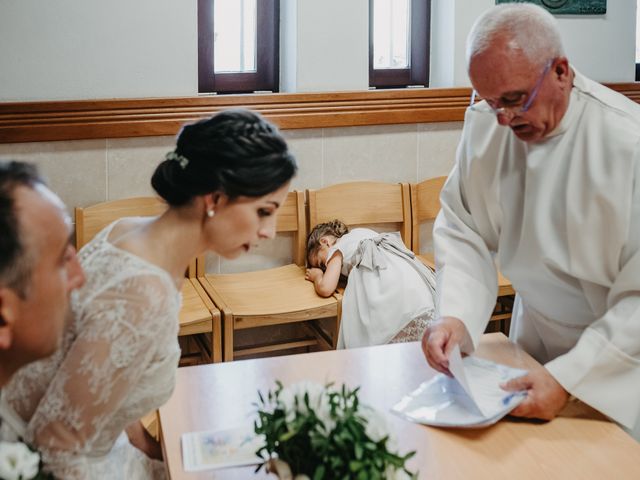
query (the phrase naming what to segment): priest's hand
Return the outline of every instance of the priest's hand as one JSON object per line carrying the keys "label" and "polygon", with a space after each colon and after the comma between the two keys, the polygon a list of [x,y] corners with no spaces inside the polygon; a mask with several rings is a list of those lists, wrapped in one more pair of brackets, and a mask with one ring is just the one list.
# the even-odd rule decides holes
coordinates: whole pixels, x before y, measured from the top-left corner
{"label": "priest's hand", "polygon": [[428,326],[422,339],[422,348],[427,361],[432,368],[440,372],[451,376],[449,369],[449,357],[453,348],[458,344],[462,350],[463,346],[470,344],[470,339],[466,328],[462,321],[454,317],[443,317]]}
{"label": "priest's hand", "polygon": [[541,367],[531,371],[525,375],[509,381],[500,386],[507,391],[518,391],[527,390],[527,395],[526,399],[510,412],[510,415],[522,417],[550,420],[555,417],[568,401],[569,394],[555,379],[545,368]]}

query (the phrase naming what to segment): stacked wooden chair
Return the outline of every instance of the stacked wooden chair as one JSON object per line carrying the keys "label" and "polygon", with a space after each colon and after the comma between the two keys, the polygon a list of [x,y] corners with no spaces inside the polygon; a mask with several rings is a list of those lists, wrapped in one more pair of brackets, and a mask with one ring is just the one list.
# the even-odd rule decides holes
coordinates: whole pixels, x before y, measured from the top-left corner
{"label": "stacked wooden chair", "polygon": [[[223,344],[224,360],[228,361],[245,356],[271,353],[316,346],[320,348],[335,348],[335,344],[324,336],[322,330],[318,328],[318,320],[336,318],[339,310],[340,297],[336,295],[328,298],[322,298],[316,294],[312,283],[305,280],[306,218],[303,192],[291,191],[278,212],[276,231],[278,236],[292,235],[292,263],[279,267],[262,270],[240,273],[206,274],[202,283],[207,293],[221,311],[223,320]],[[297,323],[304,332],[303,336],[282,341],[268,341],[240,347],[236,342],[235,333],[241,330],[280,325]]]}
{"label": "stacked wooden chair", "polygon": [[[367,226],[377,230],[399,231],[406,246],[410,249],[411,239],[410,190],[408,183],[397,184],[361,181],[337,184],[314,190],[307,190],[310,230],[318,224],[338,219],[350,227],[356,227]],[[338,322],[336,334],[339,330],[340,315],[338,315]],[[338,293],[343,294],[343,288],[338,288]],[[334,343],[338,340],[336,336]]]}
{"label": "stacked wooden chair", "polygon": [[[187,277],[182,286],[182,306],[179,318],[179,337],[188,337],[197,347],[196,354],[183,355],[181,359],[181,365],[194,363],[201,360],[217,362],[222,361],[221,336],[221,314],[207,295],[196,277],[196,259],[193,260],[186,273]],[[163,201],[156,197],[138,197],[104,202],[84,208],[75,208],[76,236],[76,247],[79,249],[92,239],[100,230],[119,218],[130,216],[154,216],[163,213],[167,207]]]}
{"label": "stacked wooden chair", "polygon": [[[447,177],[443,176],[425,180],[419,183],[411,185],[412,225],[412,250],[424,264],[435,270],[435,260],[432,253],[424,253],[420,251],[420,228],[423,224],[434,221],[440,209],[440,193]],[[515,292],[509,280],[498,271],[498,286],[497,303],[490,320],[500,322],[500,330],[507,332],[512,310]]]}

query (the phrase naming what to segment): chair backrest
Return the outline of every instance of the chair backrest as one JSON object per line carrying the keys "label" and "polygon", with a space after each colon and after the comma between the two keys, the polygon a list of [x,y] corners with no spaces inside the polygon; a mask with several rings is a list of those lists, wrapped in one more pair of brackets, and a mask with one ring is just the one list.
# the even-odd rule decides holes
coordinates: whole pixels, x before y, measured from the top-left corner
{"label": "chair backrest", "polygon": [[[77,207],[75,211],[76,235],[76,248],[79,249],[87,243],[92,240],[95,235],[109,224],[121,218],[131,216],[154,216],[162,214],[167,208],[167,204],[157,197],[135,197],[131,198],[104,202],[83,208]],[[187,271],[187,276],[191,278],[196,276],[197,269],[196,264],[202,261],[199,259],[194,259],[190,264]]]}
{"label": "chair backrest", "polygon": [[277,233],[291,232],[293,235],[292,256],[294,263],[300,266],[304,266],[305,262],[306,235],[306,221],[304,197],[304,191],[293,191],[289,192],[283,204],[278,211],[276,230]]}
{"label": "chair backrest", "polygon": [[350,227],[369,225],[375,226],[389,224],[394,224],[394,228],[400,231],[403,240],[406,245],[410,247],[411,235],[410,193],[409,185],[405,183],[366,182],[362,181],[336,184],[324,188],[307,191],[309,214],[309,231],[317,224],[335,219],[339,219]]}
{"label": "chair backrest", "polygon": [[440,209],[440,201],[439,196],[447,177],[445,176],[428,179],[416,184],[411,184],[411,200],[412,222],[412,251],[417,254],[420,253],[419,242],[421,224],[428,221],[434,221]]}
{"label": "chair backrest", "polygon": [[154,216],[163,213],[167,208],[166,204],[156,197],[137,197],[133,198],[103,202],[84,208],[77,207],[75,210],[76,234],[76,246],[79,250],[87,243],[92,240],[95,235],[109,224],[121,218],[129,216]]}

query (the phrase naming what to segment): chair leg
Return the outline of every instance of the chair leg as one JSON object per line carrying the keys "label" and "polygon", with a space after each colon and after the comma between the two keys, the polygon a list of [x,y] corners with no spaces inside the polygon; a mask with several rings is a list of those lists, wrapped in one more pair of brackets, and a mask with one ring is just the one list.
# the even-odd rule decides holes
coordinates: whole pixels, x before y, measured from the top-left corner
{"label": "chair leg", "polygon": [[234,355],[234,321],[233,314],[229,313],[223,313],[223,317],[224,325],[223,329],[224,341],[223,349],[224,361],[233,361]]}
{"label": "chair leg", "polygon": [[333,339],[333,343],[332,346],[335,351],[337,348],[338,341],[341,324],[342,306],[342,302],[343,294],[334,294],[337,301],[337,312],[335,326],[335,331]]}
{"label": "chair leg", "polygon": [[222,320],[220,314],[216,314],[213,319],[212,332],[212,346],[211,344],[212,359],[213,363],[218,363],[222,362],[223,358],[222,345]]}
{"label": "chair leg", "polygon": [[317,347],[322,350],[331,350],[335,349],[334,344],[334,336],[331,332],[327,332],[320,324],[321,319],[316,319],[305,322],[305,326],[316,339],[317,343]]}
{"label": "chair leg", "polygon": [[514,296],[512,295],[506,295],[504,296],[498,297],[497,301],[491,320],[496,321],[498,330],[506,335],[508,335],[510,324],[511,315],[513,310]]}

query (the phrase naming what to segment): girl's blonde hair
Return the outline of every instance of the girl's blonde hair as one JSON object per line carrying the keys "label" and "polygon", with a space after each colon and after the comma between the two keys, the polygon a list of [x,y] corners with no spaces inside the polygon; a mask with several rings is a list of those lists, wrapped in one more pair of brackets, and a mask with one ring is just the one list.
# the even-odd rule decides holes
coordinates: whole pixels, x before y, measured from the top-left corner
{"label": "girl's blonde hair", "polygon": [[349,230],[346,224],[336,218],[334,220],[316,225],[311,231],[307,240],[307,264],[313,266],[311,261],[313,257],[317,253],[321,246],[320,239],[325,236],[331,235],[339,238],[346,234]]}

